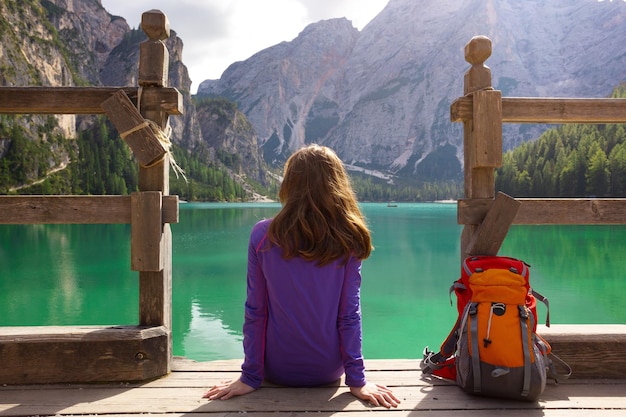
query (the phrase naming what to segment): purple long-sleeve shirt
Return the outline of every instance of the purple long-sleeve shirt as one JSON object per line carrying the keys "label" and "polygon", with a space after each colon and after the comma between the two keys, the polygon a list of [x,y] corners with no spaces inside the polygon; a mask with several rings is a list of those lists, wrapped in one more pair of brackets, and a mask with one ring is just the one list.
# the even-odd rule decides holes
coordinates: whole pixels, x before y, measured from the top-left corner
{"label": "purple long-sleeve shirt", "polygon": [[311,386],[327,384],[337,380],[345,372],[347,385],[357,387],[365,385],[364,367],[361,346],[361,321],[360,302],[361,260],[351,257],[344,266],[340,260],[321,267],[315,263],[298,258],[284,259],[280,248],[275,245],[267,246],[267,231],[271,220],[264,220],[257,223],[252,229],[248,251],[247,294],[243,331],[245,360],[242,366],[241,381],[257,389],[264,379],[281,385],[296,386]]}

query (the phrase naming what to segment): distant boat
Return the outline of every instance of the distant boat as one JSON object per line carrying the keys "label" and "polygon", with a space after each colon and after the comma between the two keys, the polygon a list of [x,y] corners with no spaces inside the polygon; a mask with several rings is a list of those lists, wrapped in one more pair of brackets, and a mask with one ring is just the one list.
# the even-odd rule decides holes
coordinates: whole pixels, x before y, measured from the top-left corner
{"label": "distant boat", "polygon": [[387,207],[398,207],[398,205],[392,202],[389,202],[387,205]]}

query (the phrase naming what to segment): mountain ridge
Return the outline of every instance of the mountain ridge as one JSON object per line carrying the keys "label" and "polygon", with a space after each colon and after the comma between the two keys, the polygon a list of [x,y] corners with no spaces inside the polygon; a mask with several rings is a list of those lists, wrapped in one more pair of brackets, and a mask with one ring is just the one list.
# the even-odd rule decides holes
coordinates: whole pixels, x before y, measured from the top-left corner
{"label": "mountain ridge", "polygon": [[[170,54],[169,86],[177,88],[183,96],[185,114],[171,117],[172,142],[190,154],[203,155],[203,163],[237,160],[229,175],[267,187],[291,152],[306,143],[316,142],[333,147],[349,169],[393,184],[462,181],[462,127],[450,121],[450,104],[463,93],[463,75],[470,65],[464,61],[463,46],[475,35],[487,35],[493,42],[493,55],[485,62],[492,70],[493,86],[507,96],[607,97],[626,77],[626,3],[579,0],[530,0],[522,3],[511,0],[439,0],[393,0],[360,32],[345,18],[328,19],[306,26],[296,38],[259,51],[246,60],[233,63],[218,80],[203,80],[195,97],[190,94],[191,81],[182,57],[183,42],[173,29],[166,43]],[[131,29],[122,17],[109,15],[98,0],[8,0],[1,4],[0,84],[14,86],[38,85],[51,86],[136,86],[139,45],[146,37],[140,29]],[[46,157],[18,182],[0,185],[1,189],[21,187],[68,163],[71,152],[47,143],[37,130],[57,120],[53,131],[70,139],[93,124],[91,117],[68,115],[17,119],[41,147],[48,146],[53,157]],[[503,133],[505,150],[537,137],[549,126],[537,125],[506,125]],[[230,99],[236,107],[199,106],[204,97]],[[8,135],[0,138],[0,163],[13,143]],[[230,124],[214,123],[226,110]],[[182,22],[171,22],[174,29]]]}
{"label": "mountain ridge", "polygon": [[[332,56],[325,32],[315,30],[334,20],[311,24],[293,41],[279,44],[281,49],[271,47],[229,67],[219,80],[203,81],[198,88],[198,95],[224,96],[236,102],[256,128],[267,161],[279,162],[304,143],[315,141],[333,147],[347,164],[382,170],[394,175],[419,176],[422,180],[459,178],[462,164],[462,133],[460,127],[449,121],[449,106],[463,91],[463,74],[470,65],[464,61],[463,46],[475,35],[487,35],[493,42],[493,53],[486,63],[492,70],[494,87],[507,95],[525,96],[606,97],[626,76],[626,7],[616,3],[599,4],[582,0],[530,1],[526,2],[469,0],[463,3],[453,0],[433,1],[393,0],[360,32],[352,27],[336,27],[333,33],[337,62],[319,66],[319,56]],[[537,137],[547,126],[505,126],[505,150]],[[297,60],[283,53],[300,44],[309,44],[311,52]],[[449,167],[458,162],[455,172],[426,169],[435,155]],[[286,67],[307,69],[295,75],[275,70]],[[310,81],[306,89],[298,85],[299,76],[305,73]],[[263,82],[258,82],[258,74],[263,74]]]}

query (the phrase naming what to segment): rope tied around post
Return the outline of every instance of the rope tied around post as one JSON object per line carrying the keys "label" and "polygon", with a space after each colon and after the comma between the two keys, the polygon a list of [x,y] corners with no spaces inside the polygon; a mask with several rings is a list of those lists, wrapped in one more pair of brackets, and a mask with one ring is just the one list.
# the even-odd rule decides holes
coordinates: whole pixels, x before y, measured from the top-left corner
{"label": "rope tied around post", "polygon": [[141,167],[150,168],[162,162],[165,155],[169,153],[169,163],[177,177],[182,176],[187,183],[188,181],[182,168],[176,163],[172,151],[172,144],[170,140],[172,131],[168,121],[164,130],[154,121],[144,118],[140,112],[142,88],[139,86],[137,104],[133,104],[125,92],[120,89],[100,105],[120,133],[120,137],[128,144]]}
{"label": "rope tied around post", "polygon": [[[165,153],[162,157],[147,164],[139,164],[144,168],[150,168],[162,162],[166,154],[169,155],[169,163],[177,178],[181,175],[187,184],[188,180],[183,169],[178,164],[175,160],[172,150],[172,143],[170,139],[172,130],[168,119],[165,129],[163,129],[155,122],[146,118],[144,122],[124,132],[120,133],[120,137],[123,139],[130,134],[149,127],[154,135],[159,140],[165,151]],[[137,93],[137,110],[140,111],[142,93],[144,88],[140,86]]]}
{"label": "rope tied around post", "polygon": [[120,133],[120,137],[124,140],[125,140],[127,136],[149,126],[148,120],[136,126],[124,132]]}

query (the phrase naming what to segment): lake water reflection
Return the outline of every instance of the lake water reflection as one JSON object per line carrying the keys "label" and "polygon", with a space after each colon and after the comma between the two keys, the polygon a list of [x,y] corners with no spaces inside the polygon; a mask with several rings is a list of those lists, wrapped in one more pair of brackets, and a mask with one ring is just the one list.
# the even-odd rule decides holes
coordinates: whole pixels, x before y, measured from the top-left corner
{"label": "lake water reflection", "polygon": [[[126,225],[0,225],[0,325],[136,324],[137,320],[138,281],[136,272],[130,271],[130,227]],[[450,306],[448,289],[459,274],[459,241],[461,226],[456,224],[456,205],[437,203],[398,204],[395,208],[383,204],[367,203],[362,205],[372,231],[375,250],[363,266],[362,300],[365,356],[369,358],[418,358],[424,346],[438,347],[455,319],[456,309]],[[173,328],[174,354],[197,360],[242,358],[241,331],[245,290],[247,242],[252,225],[263,218],[272,217],[280,208],[279,204],[240,204],[195,203],[181,204],[180,223],[173,225]],[[626,226],[512,226],[500,254],[518,257],[531,264],[531,281],[534,287],[549,298],[553,323],[626,323],[626,311],[621,296],[626,290],[625,270]]]}

